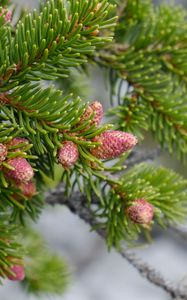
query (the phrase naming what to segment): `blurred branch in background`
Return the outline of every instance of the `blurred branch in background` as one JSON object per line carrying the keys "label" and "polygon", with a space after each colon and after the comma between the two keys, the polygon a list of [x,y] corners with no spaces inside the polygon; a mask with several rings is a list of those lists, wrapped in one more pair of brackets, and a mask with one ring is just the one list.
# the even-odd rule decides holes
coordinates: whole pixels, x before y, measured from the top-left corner
{"label": "blurred branch in background", "polygon": [[[125,258],[130,264],[136,268],[143,277],[147,278],[150,282],[159,287],[165,290],[173,299],[177,299],[186,300],[187,298],[187,291],[181,287],[172,283],[166,279],[165,279],[163,275],[152,267],[147,264],[140,259],[130,250],[124,248],[119,250],[119,252],[123,258]],[[92,227],[97,227],[97,222],[93,216],[91,209],[85,206],[87,202],[85,196],[79,192],[74,193],[71,197],[67,198],[64,193],[64,189],[63,185],[59,185],[57,188],[47,193],[46,198],[46,202],[51,205],[55,205],[59,204],[62,205],[66,205],[72,212],[78,216]],[[97,233],[103,238],[105,239],[106,235],[105,231],[100,229],[96,229]]]}
{"label": "blurred branch in background", "polygon": [[185,226],[179,225],[175,227],[171,226],[170,227],[171,230],[175,233],[180,236],[184,239],[187,240],[187,227]]}
{"label": "blurred branch in background", "polygon": [[153,161],[161,154],[161,150],[159,147],[153,150],[146,151],[144,150],[134,149],[129,156],[126,161],[127,168],[132,166],[138,163],[149,161]]}

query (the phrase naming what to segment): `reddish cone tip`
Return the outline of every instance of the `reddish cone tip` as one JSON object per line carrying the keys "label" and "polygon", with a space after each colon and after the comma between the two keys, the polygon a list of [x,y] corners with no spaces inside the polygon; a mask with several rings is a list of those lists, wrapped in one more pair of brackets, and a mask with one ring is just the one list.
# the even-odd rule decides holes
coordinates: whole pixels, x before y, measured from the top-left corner
{"label": "reddish cone tip", "polygon": [[36,186],[34,182],[30,181],[28,182],[21,182],[18,186],[18,187],[22,192],[25,197],[29,199],[33,197],[36,193]]}
{"label": "reddish cone tip", "polygon": [[6,146],[1,143],[0,144],[0,163],[4,161],[6,158],[8,151],[7,153],[7,149]]}
{"label": "reddish cone tip", "polygon": [[134,223],[143,224],[148,224],[152,221],[154,214],[154,209],[152,205],[150,203],[143,199],[138,199],[134,201],[132,205],[127,208],[127,210],[126,210],[129,217]]}
{"label": "reddish cone tip", "polygon": [[97,126],[101,123],[103,116],[103,107],[101,103],[97,101],[94,102],[90,104],[90,108],[91,108],[94,113],[95,111],[95,115],[92,121],[92,123],[96,125]]}
{"label": "reddish cone tip", "polygon": [[118,131],[108,131],[96,136],[93,140],[93,142],[99,142],[102,144],[92,149],[91,152],[94,156],[100,159],[109,159],[114,158],[119,156],[124,152],[131,150],[137,143],[137,138],[133,135],[129,133]]}
{"label": "reddish cone tip", "polygon": [[13,11],[9,10],[8,11],[4,8],[3,7],[0,13],[0,17],[1,16],[4,14],[5,14],[4,17],[5,23],[11,21],[12,17],[12,12]]}
{"label": "reddish cone tip", "polygon": [[94,125],[98,127],[101,122],[103,117],[103,108],[101,103],[97,101],[95,101],[88,106],[86,110],[82,116],[80,121],[79,124],[81,124],[85,121],[88,120],[93,114],[93,119],[90,120],[90,126]]}
{"label": "reddish cone tip", "polygon": [[25,182],[29,181],[33,178],[34,174],[34,172],[31,165],[29,163],[25,158],[13,158],[6,162],[15,169],[13,170],[6,169],[6,177],[10,179],[12,179],[19,182]]}
{"label": "reddish cone tip", "polygon": [[13,265],[15,266],[11,267],[11,271],[15,274],[14,275],[8,274],[8,279],[14,281],[20,281],[24,280],[25,276],[25,271],[23,266],[21,265]]}
{"label": "reddish cone tip", "polygon": [[58,160],[61,165],[65,168],[69,168],[74,165],[77,161],[79,157],[79,153],[77,145],[75,144],[71,141],[64,141],[62,144],[62,148],[60,148],[58,155]]}
{"label": "reddish cone tip", "polygon": [[12,11],[10,10],[6,13],[5,18],[6,23],[7,22],[11,21],[12,17]]}

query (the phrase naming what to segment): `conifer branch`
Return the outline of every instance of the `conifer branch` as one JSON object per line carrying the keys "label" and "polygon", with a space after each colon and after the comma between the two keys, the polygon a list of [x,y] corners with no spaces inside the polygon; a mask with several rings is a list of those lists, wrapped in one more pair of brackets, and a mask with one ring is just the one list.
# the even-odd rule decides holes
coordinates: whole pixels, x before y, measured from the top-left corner
{"label": "conifer branch", "polygon": [[[113,96],[124,99],[125,94],[123,88],[121,91],[114,85],[118,85],[119,81],[127,81],[131,87],[131,93],[126,95],[132,99],[128,102],[126,98],[119,108],[114,108],[113,113],[114,117],[117,109],[117,119],[124,130],[128,129],[132,132],[136,132],[141,136],[142,129],[148,129],[153,132],[157,140],[163,148],[167,148],[171,154],[175,151],[178,159],[185,160],[187,149],[187,121],[186,117],[187,71],[185,62],[186,58],[186,40],[185,38],[187,29],[185,16],[186,14],[185,10],[179,6],[161,4],[158,8],[155,8],[152,1],[126,1],[126,7],[123,12],[115,31],[115,39],[113,43],[100,52],[96,53],[95,60],[100,64],[113,70],[113,77],[110,83],[112,86]],[[134,101],[134,94],[138,95],[137,101]]]}
{"label": "conifer branch", "polygon": [[78,2],[74,1],[59,1],[49,0],[41,4],[40,13],[35,10],[32,14],[28,14],[19,21],[16,27],[14,37],[12,35],[10,26],[5,26],[6,35],[5,39],[1,39],[0,44],[1,53],[0,60],[1,67],[0,72],[0,91],[8,90],[22,82],[34,81],[43,79],[48,80],[53,80],[62,77],[67,77],[69,67],[76,67],[83,63],[87,62],[89,56],[93,54],[94,50],[101,47],[112,39],[112,32],[107,36],[102,36],[101,32],[106,29],[113,28],[116,22],[116,17],[108,18],[114,6],[104,1],[92,1],[86,2],[82,0]]}
{"label": "conifer branch", "polygon": [[[146,160],[153,160],[159,153],[159,149],[149,153],[135,151],[129,154],[143,134],[142,130],[151,130],[162,147],[167,147],[170,152],[176,151],[176,155],[182,159],[187,153],[187,66],[184,62],[187,58],[186,45],[186,14],[182,9],[171,6],[161,5],[159,9],[155,9],[151,0],[125,0],[122,6],[119,0],[63,0],[44,0],[38,11],[20,16],[19,22],[12,22],[13,10],[8,8],[11,1],[2,0],[0,10],[0,165],[1,215],[6,217],[0,226],[3,230],[0,239],[0,277],[7,277],[11,280],[24,280],[24,265],[20,246],[12,241],[12,228],[9,223],[23,223],[27,214],[35,221],[43,205],[40,192],[45,190],[47,177],[55,179],[56,163],[61,164],[62,170],[61,184],[56,190],[48,192],[46,201],[53,205],[58,203],[66,205],[88,223],[106,240],[109,248],[115,246],[126,259],[150,281],[163,288],[174,298],[178,296],[185,299],[183,291],[169,283],[158,273],[135,257],[128,249],[121,249],[122,241],[136,240],[142,232],[149,234],[155,221],[162,226],[184,221],[186,215],[187,183],[180,175],[170,170],[147,164],[136,164]],[[73,97],[71,83],[66,89],[66,95],[52,86],[44,89],[42,80],[53,80],[68,77],[71,69],[80,67],[85,70],[87,61],[93,61],[110,69],[111,103],[114,104],[113,98],[117,99],[118,106],[113,108],[109,115],[117,117],[115,124],[118,130],[110,130],[111,124],[101,125],[103,114],[103,107],[98,101],[88,104],[83,103],[79,97]],[[56,286],[41,284],[38,290],[55,291],[62,282],[54,279]],[[53,258],[34,266],[35,272],[42,274],[43,266],[53,263]],[[113,10],[118,2],[119,23],[114,31],[117,19]],[[127,92],[124,97],[123,82],[128,82]],[[58,258],[51,271],[55,275]],[[20,253],[20,260],[12,262],[12,257],[19,258]],[[31,290],[36,291],[37,287],[31,285]],[[62,264],[59,273],[64,269]],[[29,276],[31,284],[33,276]]]}
{"label": "conifer branch", "polygon": [[[88,224],[93,228],[94,227],[100,236],[105,239],[106,237],[106,232],[102,229],[97,229],[97,223],[94,217],[92,212],[89,208],[85,206],[86,201],[86,197],[82,194],[78,192],[67,198],[64,193],[64,189],[63,185],[59,185],[56,189],[51,191],[46,194],[46,202],[51,205],[55,205],[59,204],[62,205],[66,205],[73,213],[77,215]],[[163,275],[143,261],[136,257],[136,255],[129,250],[125,248],[119,250],[119,252],[123,258],[125,258],[129,263],[135,267],[142,276],[147,278],[153,284],[160,287],[166,291],[174,299],[178,297],[184,300],[186,300],[187,296],[186,291],[181,288],[179,288],[172,283],[165,279]]]}

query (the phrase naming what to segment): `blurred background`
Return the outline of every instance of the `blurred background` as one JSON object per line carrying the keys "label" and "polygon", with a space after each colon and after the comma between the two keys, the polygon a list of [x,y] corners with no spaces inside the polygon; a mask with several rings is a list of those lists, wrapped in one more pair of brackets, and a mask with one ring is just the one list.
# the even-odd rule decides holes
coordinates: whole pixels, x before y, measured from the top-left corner
{"label": "blurred background", "polygon": [[[108,254],[104,241],[94,233],[89,231],[89,227],[85,224],[76,216],[69,212],[66,208],[58,206],[59,207],[47,207],[44,211],[36,227],[44,236],[50,248],[55,250],[68,261],[70,273],[70,284],[64,296],[44,296],[40,298],[44,300],[50,299],[57,300],[122,300],[126,299],[135,300],[166,300],[170,299],[166,293],[150,284],[138,274],[136,270],[132,267],[114,251]],[[181,239],[180,237],[169,231],[165,232],[155,229],[154,236],[154,243],[134,250],[138,255],[161,271],[170,280],[179,282],[187,285],[187,274],[186,251],[187,241]],[[107,87],[102,73],[100,70],[94,69],[90,81],[90,100],[98,99],[102,102],[107,109],[108,97]],[[6,281],[0,288],[0,300],[9,300],[13,298],[15,300],[35,300],[39,297],[30,296],[21,289],[18,284]],[[169,158],[167,154],[163,154],[157,162],[170,167],[186,175],[186,170],[177,162]],[[16,4],[27,6],[30,10],[37,5],[37,0],[28,1],[20,0],[16,0]],[[146,148],[154,147],[154,141],[148,136],[144,144]],[[187,1],[183,0],[175,2],[182,3],[187,6]],[[163,1],[155,1],[156,4]]]}

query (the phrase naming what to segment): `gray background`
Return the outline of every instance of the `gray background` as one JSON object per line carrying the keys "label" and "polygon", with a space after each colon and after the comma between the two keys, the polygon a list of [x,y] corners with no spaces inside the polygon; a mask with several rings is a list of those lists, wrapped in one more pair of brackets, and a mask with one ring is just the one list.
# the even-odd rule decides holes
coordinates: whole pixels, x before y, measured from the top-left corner
{"label": "gray background", "polygon": [[[95,233],[90,233],[88,226],[83,223],[79,218],[71,214],[66,208],[60,207],[50,208],[45,209],[41,217],[37,228],[42,232],[46,239],[50,248],[54,249],[61,255],[67,259],[69,263],[71,275],[71,283],[65,295],[63,296],[43,296],[42,299],[65,300],[122,300],[126,299],[135,300],[165,300],[170,299],[164,292],[150,284],[137,273],[127,262],[114,252],[108,253],[104,243]],[[163,232],[155,231],[155,241],[152,245],[146,246],[136,250],[139,256],[145,259],[165,274],[169,279],[187,284],[186,244],[186,243],[169,232]],[[22,291],[18,284],[6,281],[3,287],[0,287],[0,300],[9,300],[13,298],[15,300],[38,299],[37,297],[29,296]],[[105,84],[102,81],[101,74],[97,73],[94,77],[93,99],[104,99],[107,101],[108,95],[104,88]],[[26,5],[32,8],[36,3],[36,1],[29,2],[17,0],[17,3]],[[159,159],[166,165],[170,165],[170,159],[165,155]],[[181,166],[177,163],[173,162],[172,166],[180,170]],[[149,138],[146,145],[154,144]]]}

